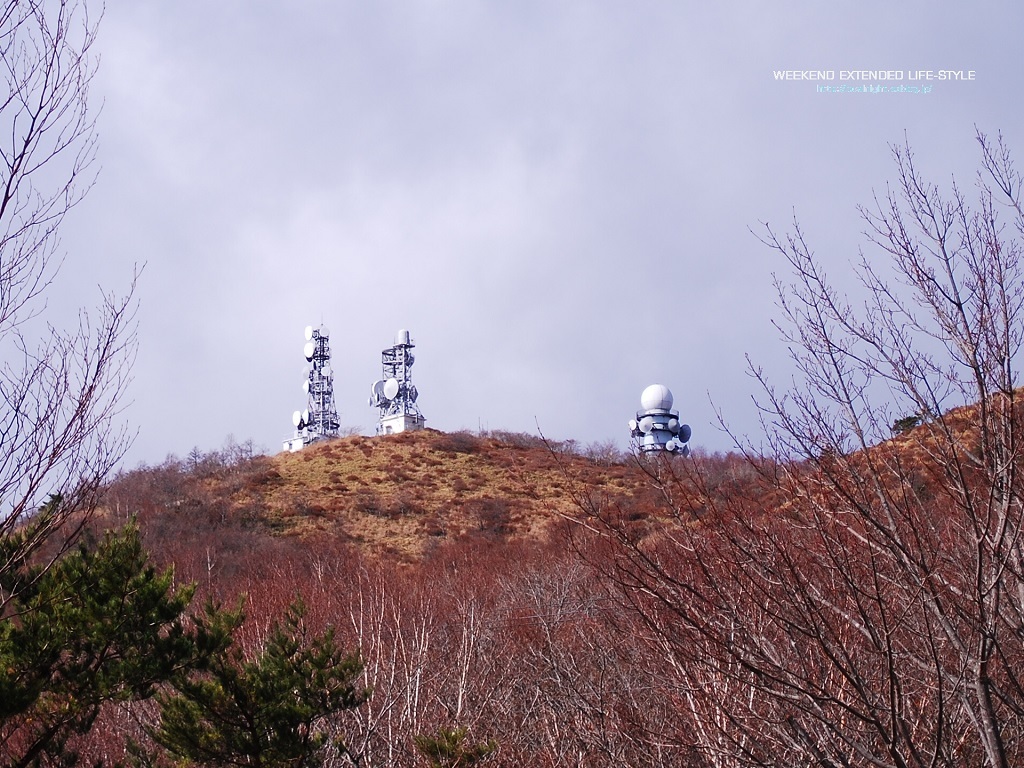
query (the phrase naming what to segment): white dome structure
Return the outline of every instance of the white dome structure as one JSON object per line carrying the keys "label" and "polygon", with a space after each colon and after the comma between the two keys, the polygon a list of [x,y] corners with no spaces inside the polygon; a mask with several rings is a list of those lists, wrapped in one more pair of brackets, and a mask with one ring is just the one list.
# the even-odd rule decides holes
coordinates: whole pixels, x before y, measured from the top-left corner
{"label": "white dome structure", "polygon": [[674,400],[673,396],[669,388],[662,384],[652,384],[645,389],[641,395],[640,401],[642,410],[671,410]]}
{"label": "white dome structure", "polygon": [[630,419],[631,441],[634,448],[643,454],[664,451],[685,456],[689,453],[688,443],[691,432],[690,426],[680,423],[678,411],[672,410],[674,400],[671,390],[663,384],[653,384],[644,389],[640,397],[641,410],[636,413],[635,419]]}

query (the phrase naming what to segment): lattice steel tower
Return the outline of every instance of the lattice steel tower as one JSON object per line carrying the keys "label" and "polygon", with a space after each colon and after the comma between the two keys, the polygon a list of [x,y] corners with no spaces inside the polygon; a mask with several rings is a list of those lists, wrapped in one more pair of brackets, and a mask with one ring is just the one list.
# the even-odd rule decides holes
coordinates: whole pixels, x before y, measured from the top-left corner
{"label": "lattice steel tower", "polygon": [[308,326],[305,331],[304,355],[310,367],[302,386],[307,396],[307,408],[303,411],[294,411],[293,422],[296,429],[295,436],[284,443],[285,450],[295,451],[315,441],[338,436],[339,420],[334,402],[333,385],[333,374],[330,363],[329,329],[323,325],[318,328]]}
{"label": "lattice steel tower", "polygon": [[411,379],[411,368],[415,360],[411,350],[415,346],[410,337],[409,331],[403,329],[398,332],[395,345],[382,351],[382,361],[383,377],[372,385],[369,406],[379,408],[380,416],[376,431],[380,435],[423,429],[425,420],[417,404],[418,392]]}

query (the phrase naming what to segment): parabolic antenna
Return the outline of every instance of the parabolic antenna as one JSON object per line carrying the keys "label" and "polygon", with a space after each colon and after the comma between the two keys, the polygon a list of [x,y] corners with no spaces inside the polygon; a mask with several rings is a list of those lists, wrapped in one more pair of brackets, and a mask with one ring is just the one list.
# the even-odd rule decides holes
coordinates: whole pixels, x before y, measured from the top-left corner
{"label": "parabolic antenna", "polygon": [[305,393],[308,393],[310,388],[310,382],[307,380],[303,382],[302,388]]}
{"label": "parabolic antenna", "polygon": [[307,360],[312,360],[314,353],[314,344],[312,341],[308,341],[304,346],[304,355]]}
{"label": "parabolic antenna", "polygon": [[303,422],[307,424],[309,423],[309,410],[307,409],[302,412],[302,422]]}
{"label": "parabolic antenna", "polygon": [[630,419],[628,423],[628,425],[631,431],[636,430],[638,425],[637,421],[634,419]]}
{"label": "parabolic antenna", "polygon": [[319,331],[321,337],[325,338],[329,338],[330,332],[328,327],[322,324]]}
{"label": "parabolic antenna", "polygon": [[666,450],[670,451],[675,451],[677,446],[675,440],[669,440],[665,446]]}
{"label": "parabolic antenna", "polygon": [[310,341],[313,336],[313,326],[306,326],[304,333],[305,340]]}
{"label": "parabolic antenna", "polygon": [[678,430],[679,424],[678,419],[673,418],[668,421],[668,429],[674,433]]}
{"label": "parabolic antenna", "polygon": [[331,367],[328,365],[324,365],[321,369],[321,374],[324,376],[330,376],[331,372]]}
{"label": "parabolic antenna", "polygon": [[372,394],[376,399],[381,399],[384,395],[384,388],[385,382],[382,380],[378,380],[373,384],[371,388]]}
{"label": "parabolic antenna", "polygon": [[678,438],[681,442],[685,443],[689,442],[691,435],[691,428],[688,424],[684,424],[680,426],[678,434]]}
{"label": "parabolic antenna", "polygon": [[652,384],[645,389],[641,396],[641,405],[643,410],[662,410],[667,411],[672,408],[673,400],[673,395],[667,386],[660,384]]}
{"label": "parabolic antenna", "polygon": [[383,395],[389,400],[395,399],[399,391],[399,382],[394,378],[390,378],[383,383]]}
{"label": "parabolic antenna", "polygon": [[299,411],[294,411],[292,419],[294,427],[298,427],[302,419],[302,413]]}
{"label": "parabolic antenna", "polygon": [[646,434],[651,432],[654,425],[654,421],[653,417],[649,416],[644,416],[639,422],[639,427],[642,432]]}

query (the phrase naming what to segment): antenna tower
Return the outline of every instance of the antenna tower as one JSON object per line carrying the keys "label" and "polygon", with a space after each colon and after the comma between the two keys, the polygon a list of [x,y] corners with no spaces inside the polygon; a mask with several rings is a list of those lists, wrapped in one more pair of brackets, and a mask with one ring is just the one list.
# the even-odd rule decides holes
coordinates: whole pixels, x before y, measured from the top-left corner
{"label": "antenna tower", "polygon": [[339,418],[334,404],[333,383],[333,372],[330,365],[329,329],[322,325],[318,329],[307,325],[305,333],[304,355],[309,366],[302,387],[307,396],[307,408],[302,411],[295,411],[293,415],[294,437],[284,442],[284,450],[296,451],[315,441],[339,436]]}
{"label": "antenna tower", "polygon": [[631,445],[633,449],[645,454],[664,451],[684,456],[689,454],[688,442],[691,435],[690,425],[680,424],[678,411],[672,409],[674,397],[667,386],[659,384],[652,384],[645,389],[641,396],[641,410],[636,413],[636,418],[629,421],[631,433]]}
{"label": "antenna tower", "polygon": [[415,359],[412,353],[414,345],[408,330],[398,330],[395,345],[382,351],[383,377],[372,385],[369,406],[379,408],[380,416],[376,431],[378,435],[383,435],[421,429],[425,426],[425,419],[417,406],[418,392],[411,378],[411,368]]}

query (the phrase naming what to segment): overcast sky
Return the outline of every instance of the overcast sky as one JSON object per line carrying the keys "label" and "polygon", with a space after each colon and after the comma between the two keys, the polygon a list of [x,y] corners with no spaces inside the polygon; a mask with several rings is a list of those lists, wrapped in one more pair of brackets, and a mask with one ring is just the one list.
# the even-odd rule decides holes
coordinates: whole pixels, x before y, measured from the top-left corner
{"label": "overcast sky", "polygon": [[[380,352],[406,327],[417,344],[414,375],[428,427],[501,429],[628,445],[628,426],[645,385],[668,384],[696,445],[718,451],[731,443],[715,424],[716,407],[738,433],[756,434],[755,384],[747,374],[747,354],[783,386],[792,374],[776,329],[772,275],[785,265],[748,231],[766,220],[784,231],[795,212],[830,273],[841,281],[863,242],[856,207],[894,178],[889,145],[909,139],[926,174],[945,184],[954,173],[969,187],[978,159],[973,127],[1004,134],[1023,153],[1020,44],[1024,13],[1020,2],[593,2],[285,2],[108,0],[97,49],[103,58],[93,93],[99,112],[101,177],[62,231],[68,259],[58,288],[69,303],[95,304],[95,285],[122,290],[136,262],[146,264],[139,288],[139,349],[127,418],[139,432],[128,465],[220,447],[229,435],[275,453],[292,433],[291,413],[303,407],[303,328],[323,321],[330,329],[340,422],[371,435],[377,415],[365,402],[380,371]],[[930,93],[818,93],[816,82],[774,79],[775,70],[831,70],[837,79],[847,70],[973,70],[973,81],[931,83]]]}

